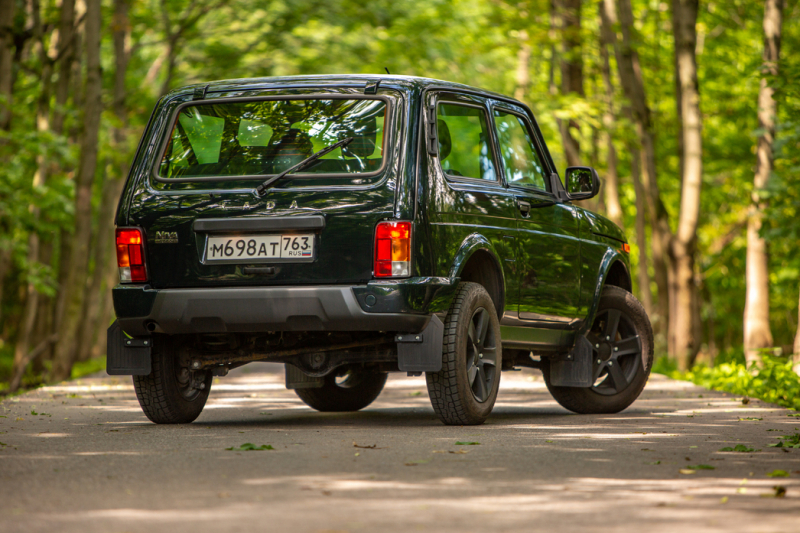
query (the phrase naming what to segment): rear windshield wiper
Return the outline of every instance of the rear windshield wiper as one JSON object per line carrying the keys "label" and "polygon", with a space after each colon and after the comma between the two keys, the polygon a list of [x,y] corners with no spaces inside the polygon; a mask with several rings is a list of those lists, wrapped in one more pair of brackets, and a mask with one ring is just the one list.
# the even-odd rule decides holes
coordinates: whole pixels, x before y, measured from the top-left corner
{"label": "rear windshield wiper", "polygon": [[312,155],[286,170],[266,180],[255,189],[258,196],[261,196],[266,189],[273,183],[294,172],[305,168],[318,159],[336,149],[347,145],[354,140],[354,137],[348,137],[329,146],[313,154]]}

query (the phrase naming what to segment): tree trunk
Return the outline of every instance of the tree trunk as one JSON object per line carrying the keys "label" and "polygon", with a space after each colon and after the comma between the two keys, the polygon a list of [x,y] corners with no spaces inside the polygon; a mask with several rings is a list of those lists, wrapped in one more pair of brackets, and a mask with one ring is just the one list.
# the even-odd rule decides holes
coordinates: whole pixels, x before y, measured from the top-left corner
{"label": "tree trunk", "polygon": [[531,47],[528,41],[530,35],[524,30],[520,30],[520,48],[517,54],[517,67],[515,75],[516,86],[514,96],[517,100],[524,101],[525,97],[530,86],[530,71]]}
{"label": "tree trunk", "polygon": [[[623,91],[630,102],[632,118],[641,147],[638,156],[641,161],[640,167],[644,177],[642,181],[643,191],[651,224],[651,245],[653,265],[658,297],[658,312],[654,319],[654,328],[657,333],[667,333],[670,319],[670,303],[668,251],[671,234],[666,210],[661,200],[657,177],[655,153],[655,143],[650,109],[647,103],[639,56],[633,44],[633,15],[630,0],[619,0],[619,25],[622,36],[622,42],[617,42],[615,49],[618,71]],[[603,23],[612,28],[617,24],[615,0],[604,0],[604,6],[600,15],[608,20]]]}
{"label": "tree trunk", "polygon": [[79,164],[76,175],[75,224],[67,276],[67,281],[63,287],[65,304],[64,315],[59,328],[58,340],[53,363],[53,377],[58,380],[68,378],[77,354],[87,268],[91,233],[91,191],[97,164],[98,146],[98,136],[102,107],[101,93],[102,83],[100,58],[101,0],[86,0],[87,8],[85,24],[86,74],[85,105],[83,119],[83,131]]}
{"label": "tree trunk", "polygon": [[105,176],[95,249],[95,269],[91,281],[86,288],[86,321],[81,335],[82,339],[79,358],[83,360],[96,356],[96,347],[105,340],[104,333],[109,324],[110,314],[110,290],[117,278],[118,271],[114,257],[114,219],[116,208],[129,168],[127,152],[127,117],[125,80],[130,57],[129,41],[130,33],[130,25],[128,15],[130,5],[129,0],[114,0],[114,16],[112,20],[112,35],[114,47],[115,67],[112,101],[112,109],[118,122],[112,129],[111,140],[114,154],[126,154],[122,157],[118,157],[107,165],[109,169]]}
{"label": "tree trunk", "polygon": [[670,325],[671,354],[677,361],[679,369],[686,370],[692,362],[699,348],[699,341],[694,334],[694,322],[700,318],[695,314],[694,295],[696,288],[694,281],[694,270],[697,230],[699,221],[702,178],[702,123],[695,51],[696,43],[696,25],[698,10],[698,0],[673,0],[673,28],[680,100],[681,135],[683,148],[680,213],[676,232],[672,240],[670,252],[673,264],[673,276],[674,292],[673,315]]}
{"label": "tree trunk", "polygon": [[800,374],[800,302],[798,308],[798,326],[793,345],[793,365],[794,371],[798,374]]}
{"label": "tree trunk", "polygon": [[602,12],[606,7],[606,2],[599,3],[601,23],[601,40],[600,45],[601,67],[605,96],[605,111],[603,117],[603,140],[607,150],[607,171],[603,189],[604,190],[606,213],[609,219],[624,229],[623,215],[619,195],[618,185],[619,187],[617,152],[613,140],[615,127],[614,90],[612,81],[608,48],[614,46],[616,39],[607,19]]}
{"label": "tree trunk", "polygon": [[[571,94],[584,97],[583,70],[581,31],[581,0],[559,0],[556,4],[560,15],[561,31],[561,40],[563,44],[563,51],[561,55],[561,90],[563,96]],[[568,166],[581,166],[580,146],[577,137],[581,134],[577,121],[570,119],[558,121],[566,159]]]}
{"label": "tree trunk", "polygon": [[764,39],[763,65],[758,102],[759,134],[756,155],[756,168],[747,231],[746,282],[746,299],[744,317],[744,345],[746,361],[750,364],[759,360],[759,349],[771,347],[773,342],[769,319],[769,282],[767,242],[759,235],[765,206],[761,198],[768,185],[773,166],[773,144],[775,132],[776,102],[774,98],[774,90],[769,84],[769,78],[778,75],[783,5],[783,0],[765,0],[765,8],[763,21]]}
{"label": "tree trunk", "polygon": [[648,315],[652,317],[653,305],[651,287],[651,280],[648,267],[649,263],[647,251],[646,219],[645,215],[646,207],[645,193],[641,181],[640,161],[636,150],[631,145],[631,173],[636,199],[636,209],[635,228],[638,253],[637,282],[639,286],[639,298]]}
{"label": "tree trunk", "polygon": [[62,0],[59,27],[58,58],[58,82],[55,88],[55,108],[52,121],[52,130],[59,135],[63,132],[63,125],[65,110],[70,88],[70,79],[73,66],[73,62],[76,51],[75,40],[75,0]]}
{"label": "tree trunk", "polygon": [[16,0],[0,0],[0,131],[9,131],[11,122],[13,98],[13,79],[14,47],[13,24]]}
{"label": "tree trunk", "polygon": [[[39,299],[39,294],[33,282],[29,281],[25,286],[22,298],[24,302],[20,325],[15,346],[12,373],[12,393],[16,390],[14,383],[18,385],[29,361],[28,355],[36,322]],[[41,135],[46,135],[50,129],[50,97],[52,82],[53,61],[48,54],[40,19],[38,2],[32,3],[34,25],[33,32],[37,41],[39,60],[41,64],[41,89],[37,100],[36,121],[37,132]],[[38,268],[40,255],[40,237],[37,228],[41,213],[37,203],[33,201],[28,208],[33,225],[28,237],[28,247],[27,260],[30,278],[34,277],[29,270]],[[49,167],[49,157],[47,153],[39,152],[36,157],[36,169],[32,181],[32,188],[34,195],[46,184]]]}

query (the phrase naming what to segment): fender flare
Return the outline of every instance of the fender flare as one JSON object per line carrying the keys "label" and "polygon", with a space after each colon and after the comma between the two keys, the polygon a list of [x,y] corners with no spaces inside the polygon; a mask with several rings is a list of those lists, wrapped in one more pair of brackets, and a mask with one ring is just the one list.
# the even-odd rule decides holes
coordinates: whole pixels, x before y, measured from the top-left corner
{"label": "fender flare", "polygon": [[604,254],[600,264],[599,272],[591,303],[586,317],[578,331],[578,335],[585,335],[590,329],[594,321],[599,305],[599,301],[609,272],[615,263],[620,262],[630,280],[630,272],[624,256],[617,250],[610,248]]}
{"label": "fender flare", "polygon": [[[449,273],[449,277],[454,280],[460,278],[465,266],[476,252],[483,251],[488,253],[495,265],[499,277],[500,291],[500,306],[504,307],[506,291],[506,287],[505,278],[501,263],[498,259],[498,255],[493,245],[485,236],[478,233],[473,233],[466,237],[462,242],[453,258]],[[502,313],[503,309],[498,309],[498,313]]]}

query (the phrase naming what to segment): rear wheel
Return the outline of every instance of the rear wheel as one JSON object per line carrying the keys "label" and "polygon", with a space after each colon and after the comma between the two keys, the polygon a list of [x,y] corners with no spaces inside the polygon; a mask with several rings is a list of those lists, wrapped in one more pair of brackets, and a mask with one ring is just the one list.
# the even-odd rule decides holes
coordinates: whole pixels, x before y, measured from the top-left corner
{"label": "rear wheel", "polygon": [[154,336],[151,358],[153,368],[148,376],[133,376],[133,383],[137,398],[146,416],[152,421],[158,424],[170,424],[189,423],[195,420],[202,411],[209,395],[213,376],[207,371],[191,371],[188,367],[188,360],[181,362],[175,342],[168,336]]}
{"label": "rear wheel", "polygon": [[325,376],[323,386],[318,388],[311,388],[293,389],[300,399],[315,410],[323,412],[340,412],[357,411],[368,406],[379,396],[386,382],[388,375],[384,373],[368,372],[368,371],[343,368],[337,371],[336,370]]}
{"label": "rear wheel", "polygon": [[502,352],[499,321],[491,298],[482,285],[474,283],[461,282],[445,321],[442,371],[426,374],[427,386],[433,408],[443,423],[450,425],[473,425],[482,424],[492,411],[499,387]]}
{"label": "rear wheel", "polygon": [[552,386],[550,382],[549,362],[543,365],[543,373],[547,387],[558,403],[571,411],[582,414],[616,413],[630,406],[641,393],[647,381],[653,362],[653,334],[649,319],[642,305],[631,293],[614,286],[608,286],[603,290],[594,322],[587,336],[592,346],[593,386],[585,388]]}

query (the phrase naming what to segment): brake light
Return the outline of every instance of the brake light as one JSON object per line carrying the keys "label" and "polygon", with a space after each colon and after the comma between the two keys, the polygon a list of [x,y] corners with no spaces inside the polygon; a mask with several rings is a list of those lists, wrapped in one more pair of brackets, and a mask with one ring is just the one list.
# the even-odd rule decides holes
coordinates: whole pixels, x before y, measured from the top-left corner
{"label": "brake light", "polygon": [[116,248],[120,279],[120,283],[137,282],[143,282],[147,280],[146,268],[144,262],[143,239],[142,231],[137,228],[116,229]]}
{"label": "brake light", "polygon": [[411,222],[382,222],[377,225],[375,233],[375,250],[374,273],[375,277],[408,277],[410,273],[410,260]]}

